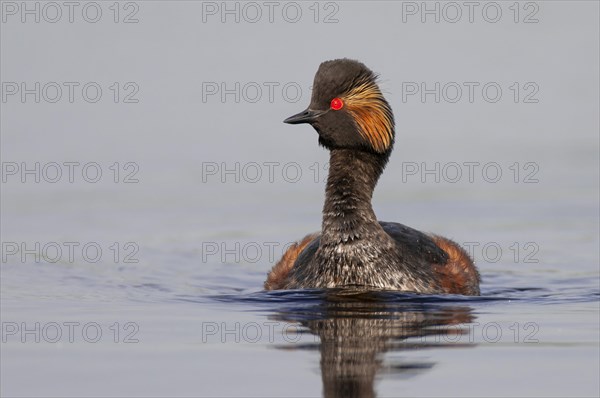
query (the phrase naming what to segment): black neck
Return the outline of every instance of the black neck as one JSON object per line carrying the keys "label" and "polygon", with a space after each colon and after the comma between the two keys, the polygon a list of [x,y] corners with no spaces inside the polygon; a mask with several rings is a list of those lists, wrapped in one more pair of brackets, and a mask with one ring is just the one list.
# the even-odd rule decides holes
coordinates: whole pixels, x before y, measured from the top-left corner
{"label": "black neck", "polygon": [[371,204],[372,194],[379,178],[388,160],[389,154],[378,154],[364,151],[345,149],[332,149],[330,154],[329,173],[327,182],[325,203],[323,211],[322,233],[321,244],[338,244],[363,238],[366,231],[381,230]]}

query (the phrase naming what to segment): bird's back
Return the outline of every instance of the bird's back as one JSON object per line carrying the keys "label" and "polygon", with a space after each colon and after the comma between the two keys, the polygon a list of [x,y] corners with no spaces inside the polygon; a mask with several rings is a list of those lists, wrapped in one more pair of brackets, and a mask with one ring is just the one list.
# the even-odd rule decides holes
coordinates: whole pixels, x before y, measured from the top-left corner
{"label": "bird's back", "polygon": [[[427,293],[479,294],[474,290],[472,281],[476,280],[478,285],[479,276],[469,274],[474,265],[466,253],[457,251],[461,247],[446,239],[435,236],[431,237],[419,231],[399,223],[389,222],[378,222],[392,244],[387,246],[380,240],[366,240],[365,244],[354,243],[343,247],[331,248],[321,247],[321,234],[309,235],[288,250],[280,262],[274,268],[264,287],[274,289],[319,288],[337,286],[397,290]],[[344,251],[350,252],[353,258],[344,257]],[[330,260],[337,264],[327,264]]]}

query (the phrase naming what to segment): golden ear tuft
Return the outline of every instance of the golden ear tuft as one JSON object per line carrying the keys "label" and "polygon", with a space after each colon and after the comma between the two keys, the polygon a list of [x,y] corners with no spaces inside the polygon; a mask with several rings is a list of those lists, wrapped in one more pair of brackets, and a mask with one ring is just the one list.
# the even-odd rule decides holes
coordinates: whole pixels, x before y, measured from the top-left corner
{"label": "golden ear tuft", "polygon": [[353,117],[363,138],[369,142],[375,151],[382,153],[386,151],[392,145],[394,130],[394,125],[393,116],[390,108],[383,95],[375,82],[368,80],[351,89],[350,92],[342,97],[347,105],[347,109]]}

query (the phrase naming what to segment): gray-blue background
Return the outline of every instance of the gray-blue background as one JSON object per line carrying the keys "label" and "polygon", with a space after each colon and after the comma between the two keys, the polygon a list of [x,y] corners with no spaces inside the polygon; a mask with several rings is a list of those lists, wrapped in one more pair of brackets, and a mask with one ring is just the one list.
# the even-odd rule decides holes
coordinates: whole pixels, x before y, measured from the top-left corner
{"label": "gray-blue background", "polygon": [[[440,20],[422,12],[423,3],[382,1],[274,2],[271,17],[266,3],[227,2],[234,14],[223,14],[223,2],[156,1],[77,3],[70,23],[68,7],[40,2],[25,3],[41,15],[22,14],[22,3],[2,1],[1,68],[2,243],[2,323],[33,325],[68,321],[100,323],[105,333],[114,322],[139,324],[138,344],[114,344],[108,336],[97,345],[81,340],[36,344],[2,332],[2,395],[319,395],[321,388],[317,354],[268,350],[270,343],[203,343],[200,322],[262,322],[267,319],[243,306],[180,302],[177,297],[260,291],[265,275],[285,244],[319,228],[327,157],[310,126],[286,126],[282,119],[307,107],[314,72],[323,60],[346,57],[360,60],[381,75],[381,85],[396,114],[396,150],[375,193],[374,206],[379,218],[446,235],[462,243],[471,242],[484,279],[483,292],[520,286],[546,288],[557,301],[555,306],[536,303],[478,309],[479,322],[497,322],[506,328],[515,322],[535,322],[540,328],[538,344],[483,344],[474,350],[415,352],[441,363],[432,371],[404,381],[384,376],[376,388],[381,395],[565,395],[598,395],[598,239],[599,41],[598,2],[584,1],[476,2],[471,21],[464,3],[428,2],[429,10],[438,7]],[[65,251],[56,263],[7,252],[9,242],[29,248],[54,242],[96,243],[104,251],[98,262],[87,261],[77,249],[72,262]],[[103,175],[98,183],[87,182],[80,170],[88,163],[97,163]],[[96,103],[85,99],[81,88],[89,82],[103,90]],[[439,83],[439,95],[409,95],[408,88],[434,88]],[[10,94],[15,87],[33,89],[39,81],[39,104],[33,95]],[[501,96],[495,102],[481,92],[485,84],[501,88]],[[137,263],[124,262],[127,242],[135,244]],[[62,164],[63,177],[51,184],[53,163]],[[39,184],[33,174],[21,174],[23,166],[33,169],[39,161]],[[217,87],[238,91],[224,96],[205,91]],[[71,183],[64,162],[78,162]],[[55,85],[62,86],[62,97],[52,104]],[[472,181],[464,162],[476,162]],[[137,182],[124,183],[125,176],[134,169]],[[70,103],[65,81],[76,86]],[[502,171],[499,181],[482,169]],[[96,23],[88,22],[98,8],[103,12]],[[597,299],[568,301],[579,294]],[[501,249],[499,258],[483,246]],[[476,86],[470,102],[467,84]],[[115,264],[113,243],[121,249]],[[114,162],[120,171],[115,184]],[[463,94],[455,100],[457,85]]]}

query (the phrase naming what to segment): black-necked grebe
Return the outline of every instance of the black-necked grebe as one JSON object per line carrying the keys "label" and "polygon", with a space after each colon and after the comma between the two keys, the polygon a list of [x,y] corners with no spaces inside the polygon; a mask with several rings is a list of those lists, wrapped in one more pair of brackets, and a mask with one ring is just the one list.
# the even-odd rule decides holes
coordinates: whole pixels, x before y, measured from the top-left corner
{"label": "black-necked grebe", "polygon": [[352,60],[343,59],[323,62],[315,75],[311,103],[306,110],[283,121],[290,124],[310,123],[319,134],[319,144],[331,151],[321,233],[310,234],[288,249],[269,274],[264,286],[266,290],[284,289],[323,288],[386,289],[431,294],[450,294],[479,295],[479,274],[471,258],[458,244],[440,236],[428,235],[398,223],[378,222],[371,205],[373,190],[387,163],[393,147],[395,131],[392,111],[376,83],[376,75],[362,63]]}

